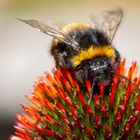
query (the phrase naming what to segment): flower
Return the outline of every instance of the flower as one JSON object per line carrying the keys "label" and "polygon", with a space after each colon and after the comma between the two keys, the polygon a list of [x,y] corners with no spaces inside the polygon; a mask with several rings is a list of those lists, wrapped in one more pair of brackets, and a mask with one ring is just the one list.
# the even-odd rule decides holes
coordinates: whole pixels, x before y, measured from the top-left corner
{"label": "flower", "polygon": [[106,95],[104,88],[104,83],[100,83],[100,94],[94,94],[90,104],[88,104],[89,94],[90,96],[91,85],[88,79],[85,83],[85,90],[81,89],[78,83],[72,76],[69,71],[63,68],[57,69],[53,69],[53,77],[48,72],[42,77],[40,77],[39,82],[35,82],[34,89],[31,96],[25,96],[31,103],[30,107],[29,105],[21,104],[22,108],[25,110],[26,114],[18,114],[16,118],[17,118],[17,122],[15,128],[15,134],[11,136],[11,140],[44,140],[48,139],[77,140],[85,140],[89,139],[91,140],[95,139],[100,140],[114,140],[118,139],[122,140],[127,139],[133,139],[137,140],[140,139],[140,91],[139,87],[140,83],[140,77],[135,77],[137,66],[136,62],[133,62],[127,74],[125,67],[125,60],[122,60],[119,67],[118,67],[116,72],[132,80],[132,82],[127,81],[116,74],[114,76],[109,95]]}

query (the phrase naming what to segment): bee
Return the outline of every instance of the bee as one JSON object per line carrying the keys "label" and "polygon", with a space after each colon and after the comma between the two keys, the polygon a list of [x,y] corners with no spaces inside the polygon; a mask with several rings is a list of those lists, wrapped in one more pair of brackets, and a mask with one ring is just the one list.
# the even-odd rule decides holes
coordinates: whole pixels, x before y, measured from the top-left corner
{"label": "bee", "polygon": [[[104,11],[95,16],[93,14],[91,17],[92,24],[84,23],[72,23],[65,26],[58,30],[52,26],[36,20],[27,20],[19,19],[22,21],[30,25],[35,28],[40,29],[44,33],[49,35],[53,37],[51,49],[51,53],[54,57],[56,65],[56,67],[63,67],[70,70],[70,71],[74,76],[77,81],[83,86],[85,80],[89,80],[92,84],[92,88],[91,93],[89,99],[89,104],[93,96],[93,95],[99,87],[99,86],[103,81],[107,90],[111,83],[114,74],[117,73],[116,69],[120,62],[120,54],[116,48],[112,45],[112,41],[122,19],[123,13],[122,8],[112,10]],[[117,74],[121,77],[127,79],[119,74]]]}

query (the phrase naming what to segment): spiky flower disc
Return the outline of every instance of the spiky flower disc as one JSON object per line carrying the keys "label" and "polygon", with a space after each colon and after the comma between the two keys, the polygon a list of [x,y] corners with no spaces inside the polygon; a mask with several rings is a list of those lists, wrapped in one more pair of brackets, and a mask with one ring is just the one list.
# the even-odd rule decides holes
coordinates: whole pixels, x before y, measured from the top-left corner
{"label": "spiky flower disc", "polygon": [[124,139],[136,140],[140,139],[140,92],[139,88],[140,82],[140,78],[134,78],[137,67],[136,63],[132,63],[127,75],[124,66],[126,61],[122,60],[117,70],[117,72],[127,77],[132,80],[131,84],[124,80],[120,80],[119,76],[115,74],[109,95],[106,95],[104,89],[104,85],[105,84],[101,83],[100,88],[100,95],[96,94],[94,95],[92,100],[88,106],[88,101],[91,88],[90,82],[88,81],[85,82],[85,89],[81,89],[77,82],[71,75],[68,70],[62,68],[53,70],[53,76],[47,73],[39,79],[39,82],[35,83],[34,89],[31,96],[26,96],[29,101],[32,102],[30,106],[23,104],[21,105],[26,112],[26,114],[17,114],[17,123],[15,127],[16,131],[14,136],[11,137],[11,140],[64,140],[94,140],[117,140],[115,139],[126,140]]}

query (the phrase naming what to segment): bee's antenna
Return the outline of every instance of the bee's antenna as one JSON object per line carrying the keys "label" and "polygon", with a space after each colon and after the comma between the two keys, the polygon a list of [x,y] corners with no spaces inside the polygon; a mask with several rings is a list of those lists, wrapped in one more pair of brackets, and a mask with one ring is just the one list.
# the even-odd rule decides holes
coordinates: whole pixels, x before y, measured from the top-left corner
{"label": "bee's antenna", "polygon": [[116,74],[122,78],[126,80],[130,83],[132,83],[132,80],[127,78],[128,77],[126,77],[122,75],[116,71],[111,71],[111,72]]}

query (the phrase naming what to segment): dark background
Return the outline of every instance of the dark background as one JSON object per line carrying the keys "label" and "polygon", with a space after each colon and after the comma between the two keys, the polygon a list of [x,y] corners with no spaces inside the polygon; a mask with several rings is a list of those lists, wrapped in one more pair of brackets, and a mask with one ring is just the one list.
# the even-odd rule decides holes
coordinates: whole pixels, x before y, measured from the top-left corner
{"label": "dark background", "polygon": [[126,58],[127,67],[133,60],[137,60],[140,65],[140,59],[139,55],[140,51],[140,27],[139,29],[140,21],[140,1],[136,0],[74,0],[58,0],[60,1],[52,0],[0,0],[0,140],[8,140],[11,134],[13,134],[14,129],[13,126],[15,123],[15,117],[17,113],[23,112],[19,104],[22,103],[28,103],[24,96],[25,95],[30,94],[33,88],[34,81],[36,81],[39,76],[43,75],[44,71],[48,71],[51,72],[51,70],[54,66],[54,61],[49,52],[50,48],[51,38],[40,32],[17,20],[16,18],[31,19],[39,19],[45,21],[49,19],[58,20],[60,19],[66,21],[66,23],[77,22],[90,22],[89,17],[90,14],[96,13],[96,14],[104,10],[119,6],[124,10],[124,17],[121,25],[117,33],[113,42],[116,47],[121,53],[122,57]]}

